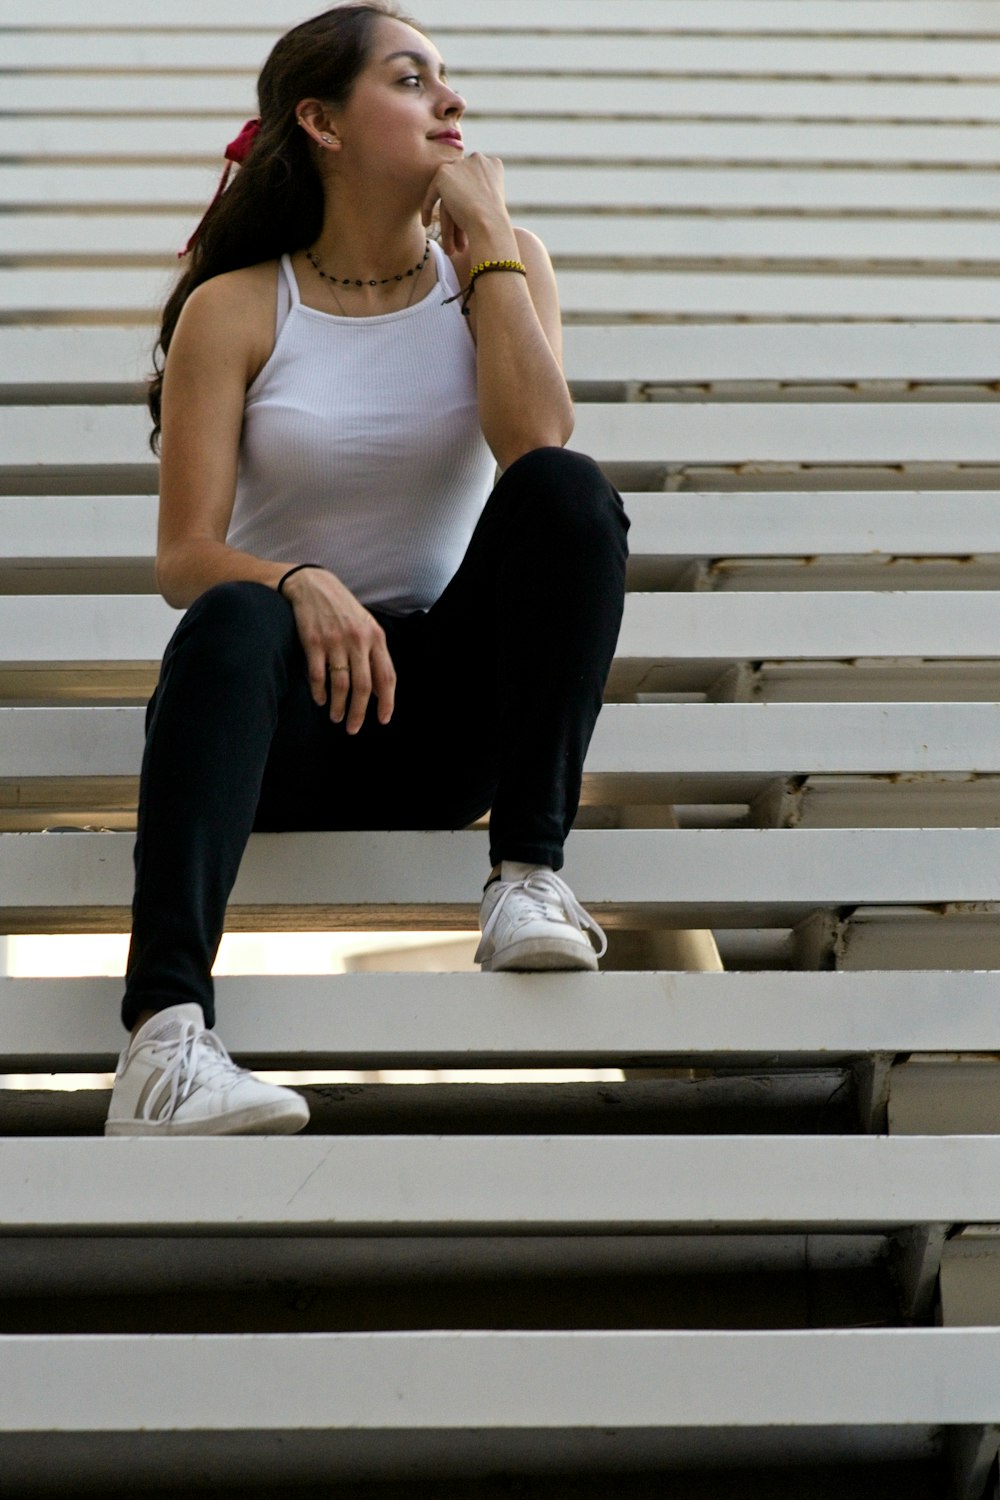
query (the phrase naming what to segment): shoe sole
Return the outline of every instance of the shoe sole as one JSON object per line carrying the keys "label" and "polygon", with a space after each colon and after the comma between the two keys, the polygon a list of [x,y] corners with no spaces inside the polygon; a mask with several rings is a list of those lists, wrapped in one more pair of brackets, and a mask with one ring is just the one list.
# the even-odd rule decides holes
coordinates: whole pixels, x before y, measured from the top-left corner
{"label": "shoe sole", "polygon": [[564,971],[594,972],[598,970],[597,954],[588,946],[586,950],[576,943],[560,943],[552,938],[534,943],[529,942],[514,944],[493,954],[481,962],[483,972],[523,971],[527,972]]}
{"label": "shoe sole", "polygon": [[290,1108],[288,1104],[280,1103],[235,1112],[231,1114],[180,1121],[168,1121],[162,1124],[152,1121],[128,1119],[106,1121],[104,1129],[105,1136],[131,1137],[182,1136],[210,1135],[215,1136],[238,1135],[291,1134],[302,1130],[309,1120],[309,1109],[302,1100],[302,1110]]}

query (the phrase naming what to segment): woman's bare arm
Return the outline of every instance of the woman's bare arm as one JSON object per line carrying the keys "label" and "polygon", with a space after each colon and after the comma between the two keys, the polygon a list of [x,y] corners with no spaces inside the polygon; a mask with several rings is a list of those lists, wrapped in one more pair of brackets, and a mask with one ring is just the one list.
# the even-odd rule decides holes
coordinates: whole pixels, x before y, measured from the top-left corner
{"label": "woman's bare arm", "polygon": [[159,521],[156,563],[156,582],[168,603],[183,609],[214,583],[240,579],[275,585],[290,563],[269,562],[226,546],[225,539],[233,508],[245,393],[259,358],[259,340],[245,276],[216,277],[196,288],[184,305],[167,356],[163,382]]}
{"label": "woman's bare arm", "polygon": [[[527,276],[500,271],[479,276],[468,305],[477,349],[477,370],[480,419],[485,437],[502,469],[533,447],[565,445],[574,428],[573,406],[562,368],[561,328],[556,280],[546,248],[537,235],[512,225],[503,199],[503,168],[499,159],[474,154],[439,171],[431,194],[441,192],[442,241],[449,252],[457,251],[469,266],[484,260],[516,259],[525,265]],[[434,201],[429,194],[425,215]]]}
{"label": "woman's bare arm", "polygon": [[[169,603],[183,609],[216,583],[244,580],[275,587],[286,571],[304,558],[269,561],[230,547],[225,540],[234,506],[240,439],[246,390],[269,351],[261,313],[273,329],[274,309],[267,299],[252,296],[254,271],[213,278],[195,290],[184,306],[168,353],[163,385],[160,504],[156,568],[157,585]],[[395,674],[380,624],[333,573],[312,568],[296,573],[283,590],[294,611],[314,701],[325,704],[329,687],[330,717],[337,723],[346,716],[348,733],[360,730],[372,692],[378,697],[378,720],[388,722],[393,709]]]}

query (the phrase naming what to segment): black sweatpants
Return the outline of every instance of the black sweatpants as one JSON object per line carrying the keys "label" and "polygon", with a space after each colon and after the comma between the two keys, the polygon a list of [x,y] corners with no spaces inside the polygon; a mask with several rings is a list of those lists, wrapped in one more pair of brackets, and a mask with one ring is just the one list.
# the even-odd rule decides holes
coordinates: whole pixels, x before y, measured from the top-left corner
{"label": "black sweatpants", "polygon": [[358,735],[351,736],[312,700],[291,604],[270,587],[248,581],[211,587],[187,610],[167,648],[158,685],[150,702],[140,787],[133,924],[122,1019],[130,1029],[141,1012],[196,1001],[214,1024],[212,970],[227,906],[250,831],[461,828],[490,810],[490,857],[562,867],[563,844],[577,811],[583,765],[617,640],[623,604],[628,522],[620,497],[591,458],[559,448],[541,448],[523,455],[504,472],[483,510],[460,568],[432,608],[401,617],[372,611],[384,629],[397,675],[396,707],[389,725],[378,724],[374,700]]}

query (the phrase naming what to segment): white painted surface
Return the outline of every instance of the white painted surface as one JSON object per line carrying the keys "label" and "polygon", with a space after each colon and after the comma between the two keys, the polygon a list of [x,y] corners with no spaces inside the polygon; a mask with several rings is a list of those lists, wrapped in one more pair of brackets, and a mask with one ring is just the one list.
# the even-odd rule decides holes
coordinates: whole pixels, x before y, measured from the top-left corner
{"label": "white painted surface", "polygon": [[[477,113],[531,114],[536,119],[555,114],[641,118],[680,118],[703,117],[822,120],[998,120],[1000,104],[994,84],[954,80],[863,78],[733,78],[698,77],[673,78],[665,90],[663,78],[633,75],[624,94],[621,78],[567,74],[507,75],[463,69],[459,88]],[[216,116],[220,151],[247,115],[255,113],[253,71],[212,74],[191,69],[183,74],[114,74],[114,93],[108,88],[108,74],[60,74],[42,71],[4,76],[3,100],[11,114],[37,114],[40,97],[51,100],[54,114],[149,115],[176,112]]]}
{"label": "white painted surface", "polygon": [[[1000,829],[929,829],[578,830],[570,837],[565,874],[580,900],[591,907],[681,916],[691,908],[713,911],[736,926],[778,921],[817,907],[1000,901]],[[484,831],[256,834],[252,836],[233,893],[231,908],[287,906],[312,915],[302,926],[378,926],[371,913],[400,912],[401,923],[459,917],[463,926],[474,918],[488,853]],[[74,832],[63,834],[0,834],[0,891],[7,915],[20,908],[99,914],[129,907],[132,891],[132,834]]]}
{"label": "white painted surface", "polygon": [[[956,263],[945,268],[954,275],[977,263],[1000,261],[1000,223],[979,219],[973,233],[964,219],[923,219],[917,232],[908,220],[874,217],[836,219],[783,216],[749,217],[667,213],[594,215],[547,213],[541,205],[536,211],[517,212],[518,222],[540,235],[554,257],[612,257],[626,263],[641,257],[717,259],[759,258],[777,262],[798,259],[845,263],[854,272],[869,264],[888,261]],[[6,217],[0,256],[47,259],[57,241],[63,255],[100,255],[116,261],[139,255],[158,256],[171,268],[192,227],[190,214],[77,214],[71,210],[62,215],[13,214]],[[953,358],[957,351],[937,343],[932,352],[937,360]],[[879,343],[865,345],[870,359],[885,357]],[[960,340],[976,334],[975,324],[954,331]],[[212,127],[216,150],[223,127],[217,119]],[[592,135],[600,128],[599,122],[590,125]]]}
{"label": "white painted surface", "polygon": [[545,1333],[422,1332],[377,1334],[0,1337],[1,1431],[298,1431],[312,1429],[605,1427],[689,1426],[697,1428],[781,1424],[971,1423],[993,1421],[1000,1412],[1000,1330],[896,1329],[734,1333],[649,1332]]}
{"label": "white painted surface", "polygon": [[[568,326],[563,333],[566,370],[570,380],[642,381],[666,384],[741,380],[794,381],[914,380],[992,382],[996,375],[997,332],[988,324],[902,323],[856,325],[816,322],[804,325],[793,324],[624,326]],[[148,367],[156,334],[152,323],[137,326],[57,327],[0,325],[0,385],[14,383],[30,386],[140,383]]]}
{"label": "white painted surface", "polygon": [[[629,594],[615,658],[619,663],[837,659],[863,657],[907,657],[988,659],[1000,655],[1000,604],[994,591],[771,593],[766,592]],[[32,595],[0,597],[0,663],[157,662],[181,616],[156,595]]]}
{"label": "white painted surface", "polygon": [[[933,402],[892,404],[826,403],[624,403],[580,403],[571,447],[591,454],[600,462],[640,461],[644,462],[749,464],[754,463],[1000,463],[1000,422],[992,421],[978,403]],[[41,474],[48,467],[67,466],[99,473],[121,465],[153,467],[154,459],[148,445],[149,416],[141,406],[76,406],[0,407],[0,449],[7,472]]]}
{"label": "white painted surface", "polygon": [[[730,30],[775,33],[917,34],[925,32],[992,36],[1000,30],[1000,10],[996,0],[975,0],[949,4],[944,28],[941,0],[895,0],[887,7],[884,0],[813,0],[804,8],[800,0],[756,0],[749,16],[745,0],[702,0],[694,13],[686,0],[616,0],[613,16],[616,27],[676,32]],[[504,8],[490,11],[489,28],[494,31],[516,30],[541,24],[551,28],[607,30],[610,16],[604,0],[508,0]],[[246,6],[239,0],[173,0],[169,11],[155,15],[155,25],[182,28],[230,27],[240,29],[247,24]],[[0,27],[50,28],[80,25],[76,0],[7,0]],[[96,0],[87,9],[91,25],[141,30],[150,28],[150,19],[129,0]],[[420,19],[430,26],[462,28],[472,21],[467,0],[423,0]],[[257,0],[252,17],[257,25],[283,29],[297,22],[303,12],[290,0]]]}
{"label": "white painted surface", "polygon": [[[673,208],[861,209],[878,213],[894,210],[922,213],[975,211],[996,214],[996,172],[987,170],[813,168],[641,167],[564,167],[512,165],[504,175],[507,203],[516,213],[527,207],[605,209],[614,207]],[[196,222],[218,185],[218,165],[199,167],[82,166],[0,166],[0,200],[13,206],[49,209],[56,205],[121,205],[140,210],[153,207],[189,210]]]}
{"label": "white painted surface", "polygon": [[152,561],[156,544],[157,500],[154,495],[62,496],[0,496],[0,559],[11,564],[28,560],[69,561],[76,559],[107,559],[140,558]]}
{"label": "white painted surface", "polygon": [[[252,1056],[260,1066],[434,1066],[473,1067],[559,1065],[569,1058],[618,1067],[624,1057],[646,1060],[695,1055],[731,1066],[748,1057],[800,1055],[830,1064],[869,1053],[1000,1052],[1000,974],[988,971],[893,971],[696,973],[608,971],[597,975],[394,973],[217,978],[215,985],[223,1037],[234,1056]],[[122,1039],[117,1024],[121,979],[0,979],[0,1057],[10,1070],[51,1058],[83,1058],[94,1068],[111,1062]]]}
{"label": "white painted surface", "polygon": [[[606,71],[656,73],[665,77],[704,72],[740,77],[747,74],[958,77],[983,81],[1000,71],[1000,42],[992,38],[841,36],[741,36],[737,47],[730,34],[706,35],[655,32],[638,36],[612,26],[610,36],[571,32],[561,35],[452,30],[437,25],[433,40],[458,82],[463,71],[601,73]],[[11,71],[69,69],[184,71],[210,67],[213,59],[224,59],[224,69],[259,69],[277,38],[274,28],[254,28],[245,24],[231,33],[207,30],[85,31],[74,34],[12,30],[4,44],[5,66]]]}
{"label": "white painted surface", "polygon": [[[1000,772],[1000,703],[801,703],[606,705],[598,721],[585,764],[589,773],[623,774],[658,772],[765,775],[916,772]],[[0,777],[94,777],[134,775],[143,749],[143,707],[35,708],[0,706]]]}
{"label": "white painted surface", "polygon": [[[1000,127],[991,125],[693,121],[684,123],[655,120],[549,120],[542,124],[535,118],[499,118],[471,111],[463,117],[462,130],[467,152],[482,151],[512,159],[564,158],[589,162],[610,158],[635,161],[812,162],[870,162],[886,164],[973,163],[995,165],[1000,158]],[[220,152],[218,119],[203,115],[170,121],[169,132],[157,118],[136,119],[125,134],[116,120],[81,116],[68,130],[65,118],[43,116],[0,117],[0,157],[24,160],[51,158],[64,161],[91,158],[168,160],[195,157],[217,162]]]}
{"label": "white painted surface", "polygon": [[[972,318],[996,321],[1000,316],[1000,287],[992,280],[950,276],[896,276],[885,272],[858,277],[778,269],[745,274],[726,270],[703,272],[631,270],[626,277],[618,270],[561,270],[558,277],[561,307],[565,315],[727,315],[897,318],[912,319],[932,311],[935,318]],[[27,318],[57,311],[75,315],[102,313],[146,319],[165,299],[174,281],[174,272],[161,269],[85,268],[0,270],[0,305]]]}
{"label": "white painted surface", "polygon": [[[801,557],[965,557],[979,553],[1000,553],[1000,515],[992,492],[815,491],[714,493],[687,491],[674,493],[624,492],[622,497],[630,519],[629,548],[632,558],[685,559]],[[110,495],[106,496],[0,496],[0,559],[8,564],[134,558],[152,561],[155,551],[157,501],[153,495]]]}
{"label": "white painted surface", "polygon": [[1000,1170],[1000,1138],[985,1136],[832,1137],[816,1136],[427,1136],[407,1135],[109,1141],[79,1138],[7,1141],[0,1162],[0,1233],[90,1232],[259,1233],[278,1228],[310,1233],[642,1231],[744,1227],[765,1222],[773,1229],[816,1227],[857,1230],[921,1223],[987,1221],[995,1211],[995,1183]]}
{"label": "white painted surface", "polygon": [[[627,95],[618,76],[555,74],[495,74],[466,68],[455,80],[474,109],[543,118],[554,115],[686,118],[714,116],[760,118],[980,121],[1000,120],[1000,103],[994,83],[947,79],[829,78],[761,78],[700,76],[672,77],[667,89],[661,76],[629,76]],[[61,115],[81,111],[113,115],[167,112],[214,115],[219,121],[219,151],[255,107],[253,71],[211,73],[203,60],[201,68],[178,73],[116,74],[113,93],[109,91],[107,74],[32,72],[4,76],[4,102],[11,113],[38,113],[40,97],[48,103],[40,112]],[[949,0],[949,14],[954,14],[955,0]]]}

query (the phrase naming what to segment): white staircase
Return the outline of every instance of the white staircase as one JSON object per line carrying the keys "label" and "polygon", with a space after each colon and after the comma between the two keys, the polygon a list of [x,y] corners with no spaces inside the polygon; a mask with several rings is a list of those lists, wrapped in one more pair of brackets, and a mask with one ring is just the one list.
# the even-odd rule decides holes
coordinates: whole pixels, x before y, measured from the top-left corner
{"label": "white staircase", "polygon": [[[605,972],[591,977],[378,973],[219,980],[225,1040],[251,1066],[291,1070],[624,1068],[622,1082],[310,1084],[311,1130],[297,1139],[104,1141],[105,1090],[0,1087],[0,1493],[396,1497],[729,1497],[997,1500],[1000,1405],[1000,426],[995,418],[1000,340],[1000,0],[425,0],[418,10],[469,102],[468,143],[503,156],[514,219],[543,235],[558,266],[579,446],[603,463],[633,515],[630,597],[566,868],[575,891],[611,932]],[[277,35],[303,15],[285,1],[5,0],[0,33],[0,933],[122,932],[127,920],[142,708],[175,618],[152,587],[156,479],[141,402],[155,307],[219,173],[222,147],[253,109],[252,77]],[[479,831],[254,836],[231,903],[234,930],[472,928],[486,842]],[[13,1075],[106,1071],[120,1045],[118,981],[0,975],[0,1072]],[[683,972],[695,952],[712,964],[712,927],[727,971]]]}

